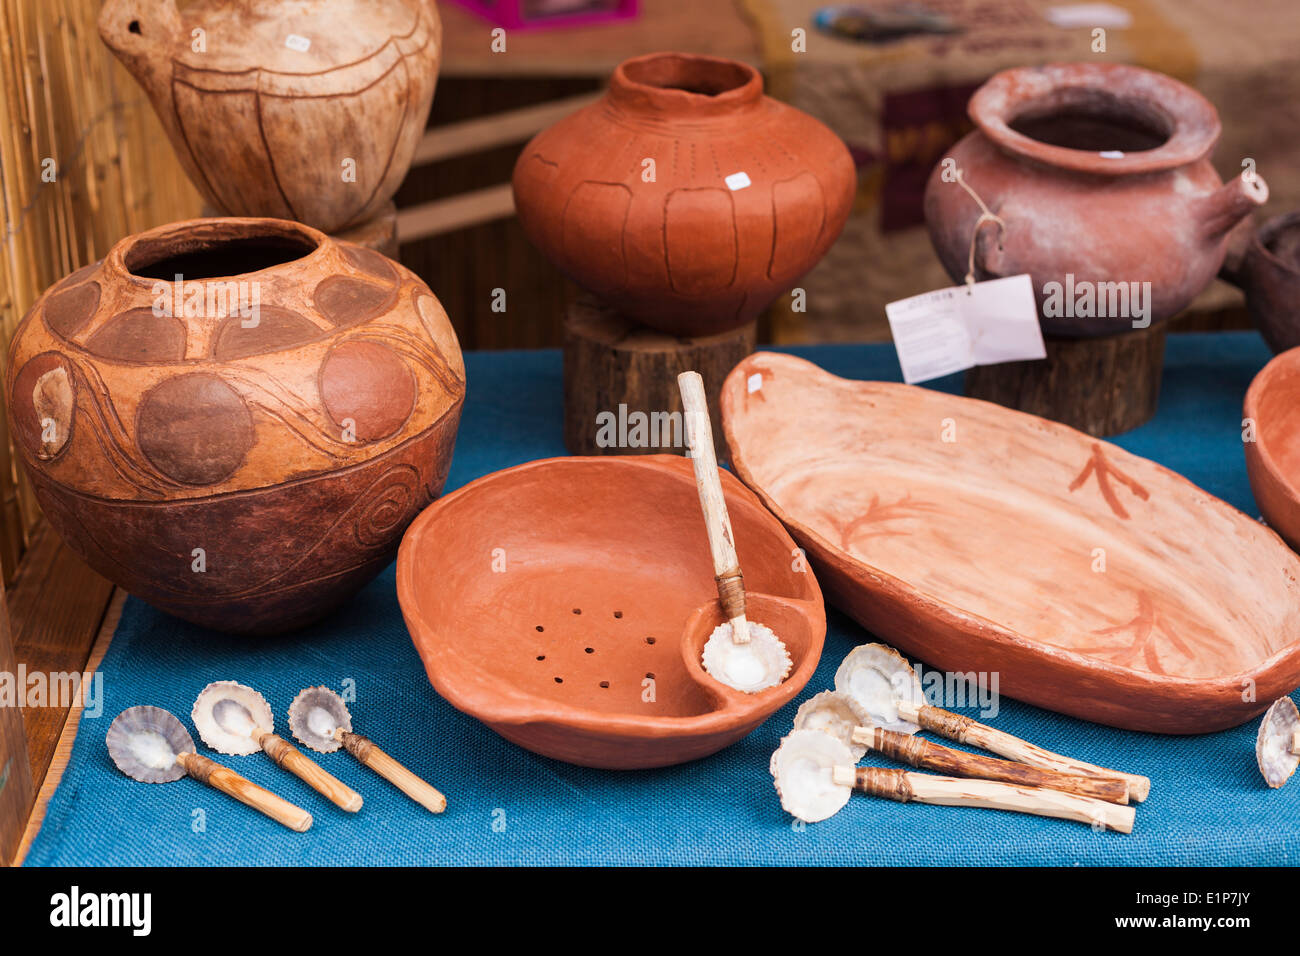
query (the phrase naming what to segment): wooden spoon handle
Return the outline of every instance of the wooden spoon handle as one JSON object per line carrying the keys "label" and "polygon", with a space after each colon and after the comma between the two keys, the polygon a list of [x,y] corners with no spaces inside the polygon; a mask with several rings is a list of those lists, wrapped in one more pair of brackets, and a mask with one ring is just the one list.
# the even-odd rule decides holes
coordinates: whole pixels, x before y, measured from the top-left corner
{"label": "wooden spoon handle", "polygon": [[1129,803],[1128,785],[1119,779],[1065,773],[1031,766],[1024,763],[988,757],[957,750],[930,742],[922,738],[874,727],[854,728],[852,740],[891,758],[914,766],[938,771],[951,776],[983,779],[1051,789],[1119,804]]}
{"label": "wooden spoon handle", "polygon": [[1046,769],[1068,773],[1119,779],[1125,781],[1131,802],[1142,802],[1150,793],[1151,781],[1147,777],[1104,768],[1045,750],[1019,738],[979,723],[969,718],[934,707],[901,700],[897,702],[899,716],[948,739],[978,747],[1007,758]]}
{"label": "wooden spoon handle", "polygon": [[361,795],[328,772],[278,735],[267,733],[262,735],[259,743],[263,750],[282,768],[292,773],[343,810],[350,812],[357,812],[364,802]]}
{"label": "wooden spoon handle", "polygon": [[833,780],[840,785],[850,785],[864,793],[902,802],[915,802],[938,805],[990,808],[1070,820],[1125,833],[1132,832],[1136,809],[1059,791],[986,780],[972,780],[875,767],[833,767]]}
{"label": "wooden spoon handle", "polygon": [[730,521],[718,471],[710,418],[702,378],[696,371],[686,371],[678,375],[677,380],[682,399],[685,418],[685,432],[690,452],[712,557],[717,587],[724,614],[731,623],[733,641],[739,645],[749,641],[748,623],[746,618],[743,582]]}
{"label": "wooden spoon handle", "polygon": [[182,753],[176,757],[188,774],[201,782],[213,787],[268,816],[287,827],[298,832],[304,832],[312,826],[312,817],[310,813],[261,787],[230,769],[219,764],[204,756],[193,753]]}
{"label": "wooden spoon handle", "polygon": [[434,813],[442,813],[446,807],[446,799],[443,794],[378,747],[368,737],[343,731],[339,736],[345,748],[361,762],[396,786],[408,796]]}

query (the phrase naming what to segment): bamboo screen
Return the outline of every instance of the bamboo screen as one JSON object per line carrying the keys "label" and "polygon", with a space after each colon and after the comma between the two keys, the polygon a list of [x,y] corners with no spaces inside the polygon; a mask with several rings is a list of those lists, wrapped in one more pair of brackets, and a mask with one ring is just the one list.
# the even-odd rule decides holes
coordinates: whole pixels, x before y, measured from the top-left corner
{"label": "bamboo screen", "polygon": [[[19,320],[48,286],[72,271],[103,256],[118,239],[155,225],[198,215],[202,203],[173,154],[169,141],[142,90],[101,42],[95,25],[101,0],[0,0],[0,199],[3,203],[3,254],[0,263],[0,342],[7,362],[7,344]],[[40,512],[16,459],[6,424],[0,421],[0,556],[5,580],[11,580]],[[53,160],[54,181],[46,180]]]}

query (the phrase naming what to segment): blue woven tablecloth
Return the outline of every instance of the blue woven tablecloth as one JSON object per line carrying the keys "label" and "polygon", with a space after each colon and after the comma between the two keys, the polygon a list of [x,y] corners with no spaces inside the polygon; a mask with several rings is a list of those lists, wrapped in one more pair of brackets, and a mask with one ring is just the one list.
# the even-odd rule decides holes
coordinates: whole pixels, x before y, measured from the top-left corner
{"label": "blue woven tablecloth", "polygon": [[[805,692],[742,742],[708,759],[670,769],[616,773],[573,767],[522,751],[447,704],[431,689],[402,622],[390,567],[346,608],[323,624],[283,640],[253,641],[205,632],[130,598],[103,666],[103,715],[83,718],[69,765],[26,862],[30,865],[301,864],[1288,864],[1300,859],[1300,781],[1278,791],[1267,790],[1254,764],[1256,722],[1222,733],[1188,739],[1117,731],[1005,700],[994,725],[1058,752],[1151,776],[1154,785],[1131,834],[1099,833],[1078,824],[1000,812],[889,803],[857,795],[839,815],[824,823],[796,827],[779,806],[768,771],[768,759],[801,700],[832,685],[833,672],[848,649],[873,638],[833,610],[822,663]],[[288,703],[304,685],[355,682],[354,726],[448,794],[447,812],[434,818],[343,752],[319,757],[321,764],[365,795],[361,813],[345,815],[261,755],[218,759],[312,811],[317,822],[307,834],[294,834],[192,779],[154,787],[131,781],[114,770],[103,737],[114,714],[142,702],[170,709],[187,724],[197,690],[220,678],[249,683],[268,697],[282,732]],[[1117,440],[1122,446],[1167,465],[1252,516],[1258,515],[1247,481],[1240,436],[1243,392],[1270,355],[1256,334],[1240,334],[1170,336],[1159,412],[1153,422]],[[447,490],[497,469],[563,453],[560,355],[549,352],[468,354],[469,395]],[[899,380],[891,346],[822,346],[792,350],[845,377]],[[935,384],[955,391],[956,378]]]}

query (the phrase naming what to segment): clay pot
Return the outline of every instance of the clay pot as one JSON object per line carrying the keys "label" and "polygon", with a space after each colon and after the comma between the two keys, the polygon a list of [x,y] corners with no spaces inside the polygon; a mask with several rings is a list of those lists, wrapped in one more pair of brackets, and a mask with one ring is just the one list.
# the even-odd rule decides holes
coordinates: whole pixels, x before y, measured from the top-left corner
{"label": "clay pot", "polygon": [[211,205],[229,215],[291,218],[331,233],[371,218],[386,205],[404,178],[426,124],[440,61],[442,29],[433,0],[297,0],[293,3],[259,3],[248,0],[198,0],[179,12],[174,0],[106,0],[99,17],[100,36],[146,90],[191,180]]}
{"label": "clay pot", "polygon": [[[408,522],[439,493],[447,473],[465,389],[463,364],[456,338],[437,299],[417,276],[376,252],[332,239],[302,224],[266,219],[205,219],[167,225],[120,241],[103,260],[66,277],[38,300],[13,335],[5,384],[11,433],[48,521],[92,567],[128,591],[173,614],[222,631],[272,632],[306,623],[341,603],[390,561]],[[179,272],[187,278],[179,293],[171,279]]]}
{"label": "clay pot", "polygon": [[435,689],[449,702],[528,750],[574,764],[621,769],[671,765],[712,754],[747,734],[802,690],[816,668],[827,626],[820,591],[811,573],[793,569],[793,540],[748,490],[727,473],[722,483],[746,583],[749,618],[771,627],[786,644],[794,665],[783,684],[751,695],[737,691],[709,677],[700,664],[704,643],[723,619],[691,462],[685,457],[658,455],[631,459],[579,457],[536,461],[488,475],[446,496],[415,519],[402,543],[397,566],[398,596],[409,631]]}
{"label": "clay pot", "polygon": [[1293,549],[1300,550],[1300,347],[1283,352],[1270,361],[1256,376],[1247,392],[1244,405],[1244,417],[1254,423],[1255,441],[1244,441],[1247,468],[1252,489],[1261,513],[1270,526],[1288,542]]}
{"label": "clay pot", "polygon": [[538,134],[524,149],[514,169],[513,186],[519,220],[532,242],[565,273],[626,316],[675,336],[706,336],[737,328],[751,321],[825,254],[846,222],[855,189],[855,167],[845,144],[818,120],[763,95],[762,78],[752,67],[732,60],[675,53],[659,53],[627,60],[616,69],[605,97]]}
{"label": "clay pot", "polygon": [[[1133,730],[1180,734],[1213,732],[1242,723],[1300,685],[1300,561],[1273,532],[1162,466],[1062,425],[986,402],[898,384],[842,380],[799,358],[759,352],[740,363],[724,383],[720,402],[733,468],[805,548],[829,600],[880,638],[942,671],[999,675],[999,693],[1076,717]],[[1289,410],[1269,426],[1270,401],[1261,401],[1259,450],[1300,474],[1300,352],[1291,352],[1289,394],[1275,403]]]}
{"label": "clay pot", "polygon": [[[1242,175],[1223,185],[1208,158],[1221,132],[1216,109],[1196,91],[1162,74],[1121,64],[1071,63],[1009,70],[996,74],[971,97],[967,112],[977,127],[947,153],[967,182],[1006,226],[986,221],[980,228],[975,250],[976,279],[1030,273],[1045,333],[1066,336],[1105,335],[1132,329],[1130,315],[1080,316],[1043,314],[1049,282],[1080,291],[1079,283],[1150,282],[1150,319],[1155,324],[1182,310],[1213,279],[1223,260],[1228,231],[1268,197],[1262,178]],[[980,207],[958,182],[944,181],[946,165],[942,160],[928,180],[924,206],[932,243],[954,282],[965,277]]]}
{"label": "clay pot", "polygon": [[1274,352],[1278,353],[1300,346],[1300,212],[1292,212],[1274,218],[1265,223],[1251,239],[1238,269],[1228,278],[1243,290],[1251,317],[1265,341]]}

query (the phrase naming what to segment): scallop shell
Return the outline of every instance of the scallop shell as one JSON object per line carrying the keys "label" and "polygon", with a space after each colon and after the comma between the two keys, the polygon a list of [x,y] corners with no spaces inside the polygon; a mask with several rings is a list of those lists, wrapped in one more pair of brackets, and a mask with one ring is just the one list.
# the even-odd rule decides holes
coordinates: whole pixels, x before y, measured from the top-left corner
{"label": "scallop shell", "polygon": [[178,719],[168,711],[148,705],[138,705],[122,711],[111,724],[106,736],[106,743],[111,759],[120,771],[138,781],[148,783],[163,783],[175,781],[186,775],[185,769],[175,758],[176,754],[184,752],[194,753],[196,749],[193,739]]}
{"label": "scallop shell", "polygon": [[1260,771],[1270,787],[1279,788],[1287,782],[1300,764],[1300,755],[1291,753],[1290,748],[1295,730],[1300,727],[1300,713],[1290,697],[1283,697],[1275,701],[1265,714],[1258,731],[1256,749],[1257,760]]}
{"label": "scallop shell", "polygon": [[305,688],[295,698],[289,707],[289,724],[292,734],[304,745],[319,752],[326,753],[338,750],[342,743],[332,735],[336,727],[350,732],[352,728],[350,714],[342,698],[329,688],[322,686]]}
{"label": "scallop shell", "polygon": [[246,755],[257,752],[262,748],[251,734],[254,727],[270,733],[274,728],[274,720],[271,708],[263,696],[251,687],[232,681],[220,681],[208,684],[196,699],[190,716],[201,738],[208,747],[225,754]]}
{"label": "scallop shell", "polygon": [[869,723],[887,730],[913,735],[919,731],[920,727],[899,717],[895,702],[900,699],[910,699],[919,704],[924,704],[924,697],[920,682],[910,664],[895,649],[883,644],[876,643],[858,646],[845,657],[835,675],[835,689],[853,699],[869,716]]}
{"label": "scallop shell", "polygon": [[769,628],[753,622],[749,622],[750,640],[745,644],[737,644],[732,640],[730,623],[726,622],[714,629],[703,650],[702,661],[704,669],[715,679],[728,686],[746,693],[752,693],[778,685],[786,679],[792,667],[792,661],[784,645]]}
{"label": "scallop shell", "polygon": [[856,762],[849,747],[829,734],[809,729],[793,730],[783,741],[770,760],[770,769],[783,808],[798,819],[811,823],[827,819],[839,811],[850,799],[853,788],[834,783],[831,772],[835,766],[853,766]]}
{"label": "scallop shell", "polygon": [[861,705],[847,695],[836,691],[823,691],[810,698],[801,705],[794,717],[794,730],[810,729],[829,734],[847,745],[853,754],[855,764],[865,755],[867,748],[852,742],[852,735],[855,728],[873,723],[872,718]]}

